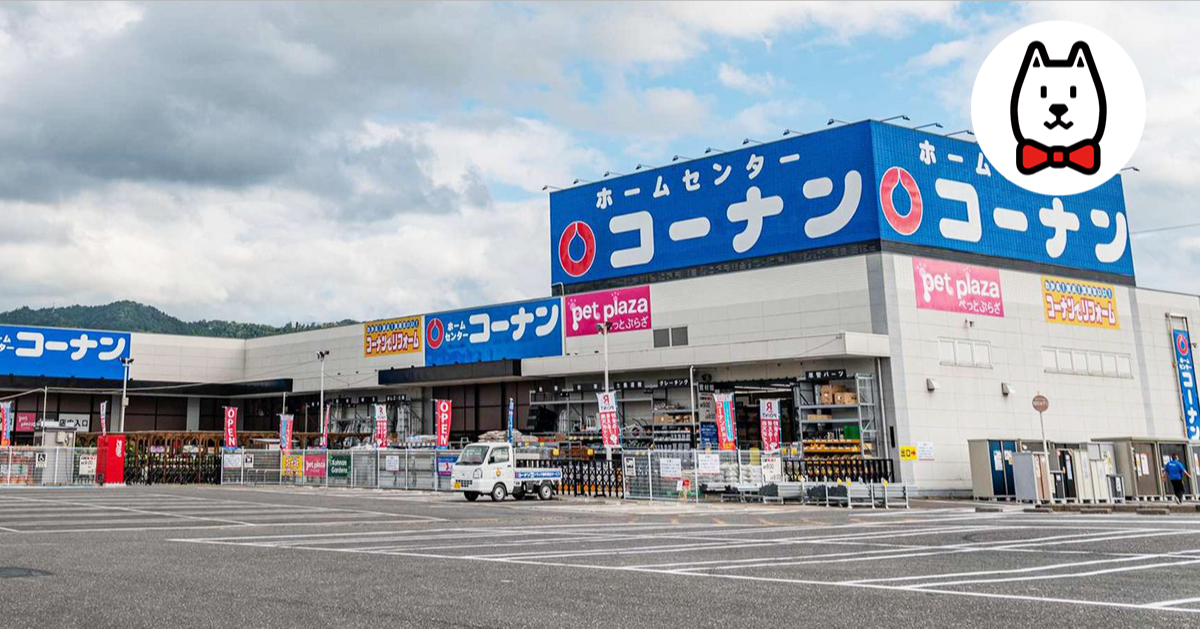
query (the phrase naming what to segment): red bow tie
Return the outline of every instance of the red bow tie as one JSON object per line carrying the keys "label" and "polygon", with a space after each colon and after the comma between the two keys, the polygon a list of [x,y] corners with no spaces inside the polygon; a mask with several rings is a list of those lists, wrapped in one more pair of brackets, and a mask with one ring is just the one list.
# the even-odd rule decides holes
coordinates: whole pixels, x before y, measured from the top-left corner
{"label": "red bow tie", "polygon": [[1017,163],[1019,172],[1023,174],[1033,174],[1045,168],[1070,168],[1084,174],[1093,174],[1098,171],[1100,162],[1100,146],[1093,140],[1084,140],[1069,147],[1058,146],[1048,147],[1032,140],[1026,139],[1019,142],[1017,148]]}

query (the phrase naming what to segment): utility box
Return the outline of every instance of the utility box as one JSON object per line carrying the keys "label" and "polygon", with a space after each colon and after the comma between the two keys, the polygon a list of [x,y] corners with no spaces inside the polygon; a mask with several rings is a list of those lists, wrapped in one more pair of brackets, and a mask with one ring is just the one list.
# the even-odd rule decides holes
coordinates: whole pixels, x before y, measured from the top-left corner
{"label": "utility box", "polygon": [[973,494],[976,499],[1013,499],[1015,495],[1015,482],[1013,476],[1013,456],[1017,449],[1016,440],[968,440],[972,480]]}
{"label": "utility box", "polygon": [[96,480],[98,484],[107,485],[124,485],[125,453],[125,435],[113,434],[98,437],[97,442],[97,469]]}
{"label": "utility box", "polygon": [[1021,502],[1040,503],[1049,502],[1052,495],[1046,455],[1042,453],[1026,452],[1018,452],[1014,454],[1012,463],[1016,500]]}

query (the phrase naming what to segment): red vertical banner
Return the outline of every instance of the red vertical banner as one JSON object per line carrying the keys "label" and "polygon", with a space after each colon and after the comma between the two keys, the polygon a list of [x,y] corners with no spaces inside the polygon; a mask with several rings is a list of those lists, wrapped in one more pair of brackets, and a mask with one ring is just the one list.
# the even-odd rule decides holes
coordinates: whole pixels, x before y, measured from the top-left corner
{"label": "red vertical banner", "polygon": [[388,429],[387,410],[385,404],[374,404],[375,426],[375,440],[377,448],[388,448]]}
{"label": "red vertical banner", "polygon": [[734,413],[734,394],[714,393],[713,398],[716,408],[716,420],[720,451],[733,451],[737,449],[736,419]]}
{"label": "red vertical banner", "polygon": [[285,453],[290,453],[292,440],[293,428],[293,416],[289,414],[280,414],[280,449]]}
{"label": "red vertical banner", "polygon": [[599,418],[603,444],[607,448],[621,447],[616,395],[613,391],[597,393],[599,408]]}
{"label": "red vertical banner", "polygon": [[99,418],[100,422],[101,436],[107,435],[107,409],[108,401],[102,401],[100,405],[100,414]]}
{"label": "red vertical banner", "polygon": [[9,425],[12,420],[9,417],[10,414],[8,401],[0,403],[0,447],[6,447],[10,445],[9,431]]}
{"label": "red vertical banner", "polygon": [[328,449],[329,445],[328,435],[329,433],[329,426],[331,418],[331,404],[327,404],[324,409],[322,423],[322,437],[321,441],[322,447]]}
{"label": "red vertical banner", "polygon": [[238,409],[235,407],[224,407],[224,439],[225,447],[233,449],[238,447],[237,438],[237,427]]}
{"label": "red vertical banner", "polygon": [[764,451],[769,452],[779,451],[781,439],[780,399],[762,399],[760,403],[760,426],[762,446]]}
{"label": "red vertical banner", "polygon": [[452,409],[452,404],[450,400],[434,400],[435,419],[436,443],[437,448],[447,448],[449,444],[449,436],[451,427]]}

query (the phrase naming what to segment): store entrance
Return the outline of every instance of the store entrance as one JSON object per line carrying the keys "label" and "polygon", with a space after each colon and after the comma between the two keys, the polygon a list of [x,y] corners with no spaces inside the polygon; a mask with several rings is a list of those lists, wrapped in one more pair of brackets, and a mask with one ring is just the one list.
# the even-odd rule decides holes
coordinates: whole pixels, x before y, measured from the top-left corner
{"label": "store entrance", "polygon": [[[799,447],[799,435],[794,402],[793,389],[797,381],[785,379],[727,381],[711,383],[716,393],[733,393],[736,418],[737,442],[739,449],[764,448],[762,436],[760,409],[762,402],[768,400],[774,402],[779,410],[780,426],[780,442],[781,448]],[[706,421],[709,415],[706,411],[703,416]]]}

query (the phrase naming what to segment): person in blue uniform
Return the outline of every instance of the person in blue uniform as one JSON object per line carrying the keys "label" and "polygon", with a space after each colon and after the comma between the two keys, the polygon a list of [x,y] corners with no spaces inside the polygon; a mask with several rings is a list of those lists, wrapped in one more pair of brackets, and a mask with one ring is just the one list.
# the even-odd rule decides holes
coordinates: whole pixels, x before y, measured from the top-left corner
{"label": "person in blue uniform", "polygon": [[1178,503],[1182,503],[1184,494],[1186,493],[1184,479],[1190,477],[1185,466],[1179,459],[1178,455],[1173,455],[1171,460],[1164,465],[1163,472],[1164,476],[1169,482]]}

